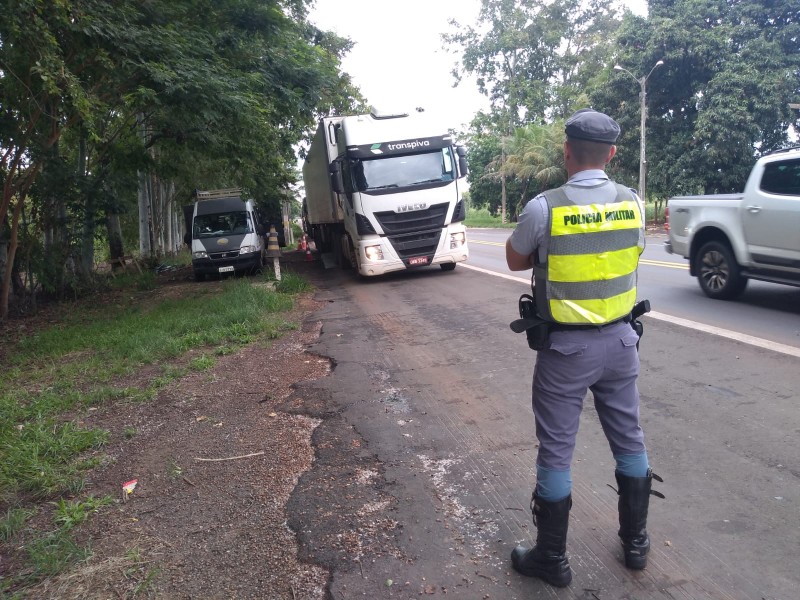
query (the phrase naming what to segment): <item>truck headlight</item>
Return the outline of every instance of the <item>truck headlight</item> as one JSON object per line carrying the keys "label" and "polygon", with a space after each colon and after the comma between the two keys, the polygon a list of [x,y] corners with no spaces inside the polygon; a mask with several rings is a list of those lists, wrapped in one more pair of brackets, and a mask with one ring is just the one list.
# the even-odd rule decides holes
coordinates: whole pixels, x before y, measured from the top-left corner
{"label": "truck headlight", "polygon": [[240,255],[256,252],[258,247],[254,246],[250,245],[251,246],[241,246],[239,252]]}
{"label": "truck headlight", "polygon": [[465,241],[465,232],[459,232],[457,233],[452,233],[450,236],[450,250],[455,249],[460,247],[464,245]]}
{"label": "truck headlight", "polygon": [[374,246],[369,246],[365,247],[365,253],[368,260],[383,260],[383,255],[381,247],[382,246],[376,245]]}
{"label": "truck headlight", "polygon": [[206,251],[197,251],[192,253],[192,255],[194,259],[199,259],[208,258],[208,255]]}

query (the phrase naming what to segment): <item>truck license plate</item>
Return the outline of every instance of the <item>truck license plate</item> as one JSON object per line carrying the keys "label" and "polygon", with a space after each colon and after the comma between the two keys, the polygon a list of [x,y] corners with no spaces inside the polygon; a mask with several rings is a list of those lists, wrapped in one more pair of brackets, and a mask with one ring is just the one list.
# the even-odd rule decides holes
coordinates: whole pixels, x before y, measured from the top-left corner
{"label": "truck license plate", "polygon": [[426,256],[423,256],[419,257],[414,257],[409,259],[409,265],[421,265],[428,264],[428,257]]}
{"label": "truck license plate", "polygon": [[232,266],[226,266],[222,267],[218,267],[220,268],[218,269],[220,273],[227,272],[232,272],[234,271],[234,267]]}

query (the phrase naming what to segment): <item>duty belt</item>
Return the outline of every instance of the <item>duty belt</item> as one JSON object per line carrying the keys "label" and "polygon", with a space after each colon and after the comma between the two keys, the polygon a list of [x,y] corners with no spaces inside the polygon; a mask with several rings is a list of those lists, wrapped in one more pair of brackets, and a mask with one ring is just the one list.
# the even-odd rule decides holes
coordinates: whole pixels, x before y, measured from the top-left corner
{"label": "duty belt", "polygon": [[565,324],[552,322],[548,323],[548,327],[551,332],[556,331],[587,330],[602,330],[613,325],[624,322],[625,323],[630,323],[633,315],[629,314],[623,317],[607,323],[597,324]]}

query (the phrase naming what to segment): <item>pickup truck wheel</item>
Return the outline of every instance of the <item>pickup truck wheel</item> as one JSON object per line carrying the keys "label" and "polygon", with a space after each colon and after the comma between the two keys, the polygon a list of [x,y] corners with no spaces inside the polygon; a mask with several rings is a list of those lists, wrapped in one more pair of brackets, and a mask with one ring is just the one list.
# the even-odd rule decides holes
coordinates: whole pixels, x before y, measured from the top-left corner
{"label": "pickup truck wheel", "polygon": [[730,299],[734,298],[742,293],[747,283],[747,278],[742,275],[733,253],[727,244],[715,241],[704,243],[695,257],[695,269],[700,287],[707,296],[714,299]]}

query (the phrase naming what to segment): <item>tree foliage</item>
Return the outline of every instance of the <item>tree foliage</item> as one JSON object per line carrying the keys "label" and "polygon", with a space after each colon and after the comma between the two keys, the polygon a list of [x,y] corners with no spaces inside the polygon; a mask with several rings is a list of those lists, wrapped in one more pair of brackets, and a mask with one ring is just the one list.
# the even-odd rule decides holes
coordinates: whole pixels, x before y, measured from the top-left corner
{"label": "tree foliage", "polygon": [[500,171],[519,182],[521,188],[516,198],[512,198],[512,211],[515,217],[520,213],[529,199],[545,190],[562,185],[567,179],[563,158],[563,121],[557,121],[549,125],[528,124],[515,130],[514,135],[503,139],[505,160],[497,166]]}
{"label": "tree foliage", "polygon": [[[740,191],[757,155],[786,145],[790,123],[798,123],[787,104],[800,95],[800,10],[795,3],[767,0],[728,2],[713,0],[651,1],[649,19],[627,16],[618,38],[616,62],[642,76],[661,58],[666,63],[647,80],[648,129],[647,134],[648,188],[657,197],[696,192],[727,192]],[[623,127],[620,156],[626,171],[633,174],[638,163],[639,120],[638,86],[625,73],[608,73],[608,85],[595,87],[590,94],[596,106],[615,115]]]}
{"label": "tree foliage", "polygon": [[[340,71],[340,60],[352,42],[317,28],[307,20],[308,0],[159,0],[139,4],[118,0],[0,0],[0,164],[4,185],[0,208],[0,222],[8,225],[3,249],[8,248],[7,267],[0,274],[7,297],[16,250],[22,237],[33,246],[40,244],[39,255],[63,262],[51,270],[58,272],[72,264],[78,273],[91,269],[96,238],[103,237],[101,226],[118,215],[136,220],[137,185],[158,182],[170,195],[169,201],[178,204],[196,188],[237,186],[274,211],[295,178],[295,148],[319,114],[346,110],[363,101],[348,76]],[[27,217],[25,230],[19,233],[23,213]]]}
{"label": "tree foliage", "polygon": [[[533,127],[518,134],[514,131],[531,124],[544,125],[563,118],[576,108],[588,104],[585,88],[596,70],[602,67],[611,51],[608,44],[620,22],[610,0],[556,0],[552,2],[537,0],[482,0],[478,22],[473,26],[462,26],[453,21],[454,33],[442,36],[446,44],[463,48],[461,68],[453,72],[458,82],[462,72],[476,76],[479,90],[491,99],[491,113],[478,124],[484,129],[489,122],[494,124],[490,133],[474,131],[477,121],[473,123],[474,140],[481,140],[479,153],[486,154],[488,140],[492,139],[499,153],[490,157],[471,156],[471,169],[484,174],[473,177],[476,187],[471,187],[471,198],[476,204],[484,200],[493,212],[499,212],[504,221],[509,201],[510,212],[516,215],[522,201],[520,194],[525,196],[539,179],[527,176],[523,164],[505,165],[507,151],[513,151],[515,159],[528,160],[534,155],[509,146],[532,134],[550,130]],[[489,159],[482,166],[476,165],[484,158]]]}
{"label": "tree foliage", "polygon": [[[650,0],[647,18],[625,12],[621,21],[605,2],[589,6],[561,0],[548,4],[521,0],[483,0],[479,21],[474,27],[459,27],[445,39],[465,49],[460,72],[477,75],[479,88],[491,98],[495,116],[474,121],[469,155],[471,171],[476,174],[496,169],[506,177],[507,187],[524,186],[518,166],[499,168],[505,153],[516,154],[503,139],[530,123],[552,123],[587,105],[612,115],[622,127],[617,156],[608,169],[614,178],[635,188],[638,181],[640,133],[640,78],[646,76],[648,198],[655,200],[682,193],[740,191],[757,155],[786,145],[791,127],[800,128],[799,113],[787,105],[800,101],[800,6],[789,0]],[[475,176],[473,199],[495,207],[500,199],[495,179]],[[531,132],[514,133],[512,139],[522,140]],[[536,162],[531,156],[526,168],[536,169]],[[617,63],[631,73],[613,70]],[[650,72],[659,59],[665,64]],[[514,158],[528,160],[525,153]]]}
{"label": "tree foliage", "polygon": [[514,219],[523,208],[528,199],[542,191],[560,185],[566,181],[566,173],[563,162],[563,121],[547,125],[530,124],[516,129],[512,136],[499,136],[485,130],[481,133],[473,133],[468,139],[469,151],[467,158],[470,169],[469,177],[471,202],[477,206],[486,206],[492,214],[499,215],[502,209],[500,205],[501,181],[505,177],[510,213]]}
{"label": "tree foliage", "polygon": [[450,22],[457,31],[443,36],[444,42],[463,48],[461,71],[457,68],[453,73],[458,83],[462,71],[476,76],[479,90],[490,98],[494,111],[505,115],[507,126],[512,128],[525,122],[537,122],[565,116],[576,98],[583,93],[582,84],[585,74],[595,68],[604,55],[603,50],[618,24],[612,2],[608,0],[556,0],[552,2],[537,0],[482,0],[478,21],[474,26]]}

